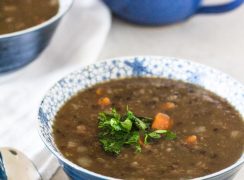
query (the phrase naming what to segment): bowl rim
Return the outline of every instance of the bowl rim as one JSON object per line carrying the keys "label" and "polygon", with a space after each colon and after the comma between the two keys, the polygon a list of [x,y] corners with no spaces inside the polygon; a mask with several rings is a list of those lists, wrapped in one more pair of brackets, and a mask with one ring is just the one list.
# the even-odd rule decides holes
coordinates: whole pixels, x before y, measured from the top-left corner
{"label": "bowl rim", "polygon": [[[82,66],[68,73],[63,76],[51,86],[49,88],[45,93],[39,104],[38,108],[38,112],[41,109],[43,101],[46,99],[47,95],[50,91],[52,89],[56,86],[58,82],[62,80],[68,76],[80,70],[94,65],[99,66],[99,64],[101,64],[105,62],[120,61],[122,62],[129,59],[130,60],[138,58],[151,59],[157,60],[160,59],[170,59],[170,61],[179,61],[184,62],[195,65],[199,65],[210,70],[220,73],[224,75],[230,79],[230,80],[235,82],[243,87],[244,87],[244,85],[239,81],[234,78],[230,75],[220,70],[204,64],[191,60],[182,58],[167,56],[142,55],[137,55],[139,56],[126,56],[116,57],[105,59],[92,63],[88,65]],[[86,174],[94,176],[98,178],[104,179],[119,180],[119,178],[116,178],[100,174],[89,170],[77,165],[66,158],[61,154],[61,155],[57,152],[52,150],[52,149],[47,142],[44,136],[42,135],[40,125],[40,121],[41,119],[38,113],[38,120],[37,123],[38,128],[38,133],[45,145],[58,160],[70,166],[76,170],[79,171],[86,173]],[[221,170],[204,176],[198,177],[191,179],[192,180],[205,180],[211,178],[215,178],[229,172],[233,169],[240,167],[244,164],[244,151],[241,156],[236,162],[229,166]],[[243,115],[242,118],[244,118]]]}
{"label": "bowl rim", "polygon": [[[0,40],[6,38],[8,38],[22,35],[27,34],[31,32],[33,32],[43,28],[55,22],[60,19],[60,18],[66,14],[71,7],[74,1],[75,0],[58,0],[59,4],[59,7],[57,13],[53,16],[47,20],[37,25],[32,26],[28,28],[26,28],[22,30],[17,31],[4,34],[0,35]],[[61,6],[64,5],[66,4],[66,6],[64,7]]]}

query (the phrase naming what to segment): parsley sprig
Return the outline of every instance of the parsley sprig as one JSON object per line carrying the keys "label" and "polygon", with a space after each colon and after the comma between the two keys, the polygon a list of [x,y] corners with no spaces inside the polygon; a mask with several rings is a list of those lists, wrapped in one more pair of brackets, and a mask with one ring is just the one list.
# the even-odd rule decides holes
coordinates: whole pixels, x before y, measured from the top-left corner
{"label": "parsley sprig", "polygon": [[[159,139],[163,137],[168,140],[172,140],[176,138],[176,136],[173,132],[166,130],[152,130],[151,128],[152,118],[135,116],[134,113],[127,108],[127,113],[122,116],[115,110],[117,109],[112,109],[111,112],[103,112],[99,113],[99,123],[98,127],[100,131],[99,134],[99,139],[105,151],[108,152],[114,153],[118,155],[121,151],[124,146],[129,146],[135,148],[136,152],[141,152],[142,146],[141,144],[146,144],[150,143],[154,139]],[[142,141],[142,143],[139,142]]]}

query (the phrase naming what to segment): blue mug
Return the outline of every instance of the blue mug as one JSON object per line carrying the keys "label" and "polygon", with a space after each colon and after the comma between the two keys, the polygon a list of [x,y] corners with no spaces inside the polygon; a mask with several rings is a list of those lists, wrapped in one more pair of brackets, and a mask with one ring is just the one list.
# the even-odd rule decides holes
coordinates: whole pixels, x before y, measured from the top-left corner
{"label": "blue mug", "polygon": [[242,4],[244,0],[234,0],[228,3],[219,5],[205,6],[201,5],[202,0],[103,0],[108,6],[114,14],[123,19],[136,23],[141,24],[152,25],[171,24],[169,23],[179,22],[189,18],[190,17],[195,14],[200,14],[207,13],[205,14],[216,13],[221,13],[225,12],[230,11],[238,7]]}

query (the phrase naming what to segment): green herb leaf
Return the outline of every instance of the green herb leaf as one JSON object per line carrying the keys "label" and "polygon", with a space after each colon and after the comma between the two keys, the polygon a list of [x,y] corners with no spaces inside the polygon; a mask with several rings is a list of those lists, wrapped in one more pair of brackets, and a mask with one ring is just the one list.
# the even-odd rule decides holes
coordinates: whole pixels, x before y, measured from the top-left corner
{"label": "green herb leaf", "polygon": [[145,123],[139,119],[137,118],[135,118],[135,123],[138,128],[145,131],[148,127],[147,127],[146,123]]}
{"label": "green herb leaf", "polygon": [[176,138],[176,135],[170,131],[165,130],[161,130],[151,131],[151,127],[152,119],[147,117],[141,117],[135,116],[133,112],[129,110],[127,106],[127,113],[122,116],[118,113],[117,113],[116,109],[112,109],[111,112],[101,112],[98,117],[99,121],[98,127],[100,131],[99,134],[99,140],[104,150],[107,152],[113,153],[118,155],[121,151],[123,147],[131,146],[135,148],[136,152],[141,152],[140,138],[144,137],[144,143],[147,144],[150,139],[158,139],[162,137],[168,140],[172,140]]}
{"label": "green herb leaf", "polygon": [[152,132],[148,134],[148,137],[156,139],[161,138],[161,135],[155,132]]}
{"label": "green herb leaf", "polygon": [[122,127],[128,131],[129,133],[131,131],[132,125],[132,121],[129,119],[127,119],[123,122],[121,122]]}
{"label": "green herb leaf", "polygon": [[119,119],[111,118],[110,120],[110,124],[113,130],[116,131],[120,131],[121,129],[120,121],[117,120]]}
{"label": "green herb leaf", "polygon": [[103,146],[105,151],[114,153],[119,154],[123,145],[121,142],[117,142],[109,139],[101,139],[100,142],[101,142]]}
{"label": "green herb leaf", "polygon": [[149,137],[154,139],[158,139],[162,137],[163,134],[165,136],[163,137],[167,140],[174,140],[176,138],[176,134],[170,131],[166,130],[155,130],[155,131],[148,133],[146,137],[146,143],[148,138]]}
{"label": "green herb leaf", "polygon": [[137,152],[141,152],[141,147],[139,143],[140,136],[138,131],[134,131],[134,133],[133,131],[130,137],[126,143],[127,144],[133,145],[135,147],[136,151]]}
{"label": "green herb leaf", "polygon": [[132,132],[130,137],[129,138],[127,142],[124,143],[128,144],[137,144],[139,140],[140,136],[139,137],[139,132],[137,131],[133,131],[135,132]]}
{"label": "green herb leaf", "polygon": [[165,134],[170,131],[167,130],[155,130],[154,132],[158,134]]}
{"label": "green herb leaf", "polygon": [[177,138],[176,134],[170,131],[169,130],[166,134],[165,139],[168,140],[173,140]]}
{"label": "green herb leaf", "polygon": [[149,128],[147,124],[137,117],[135,116],[133,112],[128,110],[128,106],[127,108],[127,118],[131,119],[134,123],[135,121],[135,125],[138,126],[136,127],[142,130],[147,130],[145,129]]}
{"label": "green herb leaf", "polygon": [[144,144],[148,144],[148,134],[145,134],[144,140]]}

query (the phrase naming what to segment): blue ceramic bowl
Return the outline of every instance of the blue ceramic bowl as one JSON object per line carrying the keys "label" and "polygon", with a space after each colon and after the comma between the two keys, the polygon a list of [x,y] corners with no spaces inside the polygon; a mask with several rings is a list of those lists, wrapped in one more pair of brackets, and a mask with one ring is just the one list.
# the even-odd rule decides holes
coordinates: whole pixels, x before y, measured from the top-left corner
{"label": "blue ceramic bowl", "polygon": [[50,19],[38,25],[24,30],[2,35],[0,35],[0,74],[8,72],[13,71],[26,65],[31,62],[38,57],[42,51],[46,48],[60,20],[67,11],[68,11],[72,4],[73,0],[59,0],[59,4],[60,6],[57,14]]}
{"label": "blue ceramic bowl", "polygon": [[116,15],[121,18],[131,22],[140,24],[149,25],[159,25],[172,23],[179,22],[185,20],[189,18],[195,14],[199,14],[199,13],[203,14],[216,13],[222,13],[230,11],[235,9],[241,5],[244,0],[232,0],[229,2],[223,4],[213,5],[202,5],[202,0],[103,0],[112,11]]}
{"label": "blue ceramic bowl", "polygon": [[[100,82],[126,77],[161,77],[179,80],[199,85],[227,99],[241,114],[244,118],[244,86],[240,83],[229,76],[219,71],[203,65],[186,60],[163,57],[128,57],[124,58],[117,58],[93,64],[82,68],[66,76],[56,83],[46,94],[40,105],[38,117],[39,123],[39,133],[43,141],[49,150],[56,156],[64,170],[72,179],[86,180],[89,179],[93,180],[110,179],[110,178],[90,171],[76,165],[64,157],[57,148],[54,141],[52,131],[52,125],[56,114],[60,107],[77,92]],[[213,174],[198,178],[199,179],[207,179],[211,180],[228,179],[234,176],[244,162],[244,154],[236,163],[235,163],[229,167]]]}

